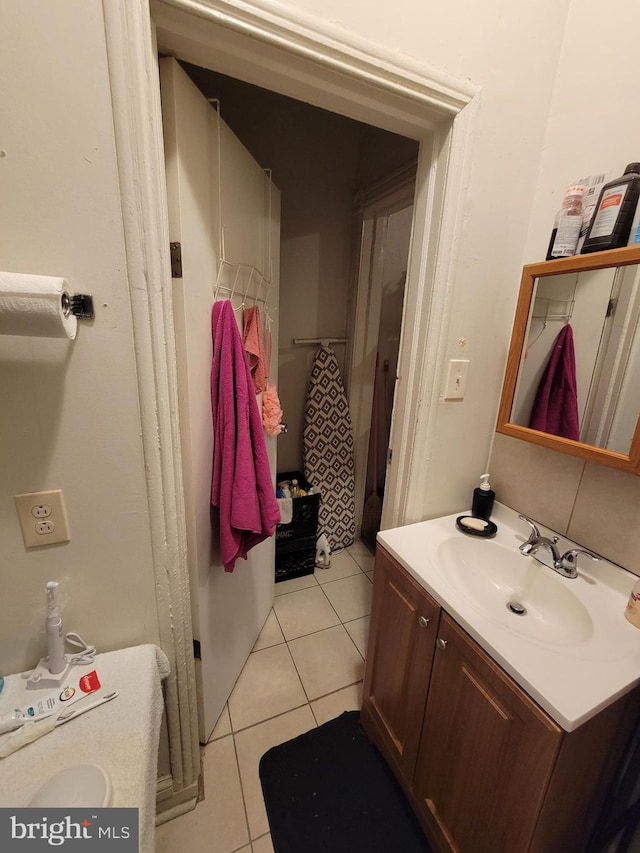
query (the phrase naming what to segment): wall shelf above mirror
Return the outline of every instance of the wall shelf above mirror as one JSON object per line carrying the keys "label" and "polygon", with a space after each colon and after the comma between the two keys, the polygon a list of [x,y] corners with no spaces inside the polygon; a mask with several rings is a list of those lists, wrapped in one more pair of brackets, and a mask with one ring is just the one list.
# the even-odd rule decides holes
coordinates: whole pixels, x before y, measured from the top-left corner
{"label": "wall shelf above mirror", "polygon": [[497,424],[498,432],[542,446],[635,474],[640,473],[640,246],[619,249],[526,265],[523,269]]}

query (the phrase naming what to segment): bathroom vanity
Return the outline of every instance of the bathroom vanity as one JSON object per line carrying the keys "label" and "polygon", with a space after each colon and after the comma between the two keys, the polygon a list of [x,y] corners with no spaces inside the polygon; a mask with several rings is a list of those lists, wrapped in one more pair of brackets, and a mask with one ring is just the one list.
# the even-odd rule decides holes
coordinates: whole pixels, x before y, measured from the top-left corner
{"label": "bathroom vanity", "polygon": [[[577,579],[565,579],[518,550],[530,532],[515,512],[498,505],[493,517],[499,529],[493,540],[464,535],[455,528],[456,515],[379,533],[376,560],[372,613],[361,716],[365,731],[382,752],[408,796],[435,851],[564,853],[584,850],[604,796],[636,722],[640,676],[640,632],[623,618],[624,607],[635,576],[604,561],[580,565]],[[517,599],[525,613],[515,613],[506,605]]]}

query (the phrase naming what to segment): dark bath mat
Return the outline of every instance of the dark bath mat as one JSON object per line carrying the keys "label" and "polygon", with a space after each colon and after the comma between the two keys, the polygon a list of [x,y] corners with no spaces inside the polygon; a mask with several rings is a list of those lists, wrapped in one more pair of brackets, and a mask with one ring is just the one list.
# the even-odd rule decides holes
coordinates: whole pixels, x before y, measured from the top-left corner
{"label": "dark bath mat", "polygon": [[278,853],[396,853],[430,853],[431,849],[427,843],[419,824],[398,783],[375,746],[369,741],[361,728],[359,711],[350,711],[323,725],[269,750],[261,759],[259,771],[274,849]]}

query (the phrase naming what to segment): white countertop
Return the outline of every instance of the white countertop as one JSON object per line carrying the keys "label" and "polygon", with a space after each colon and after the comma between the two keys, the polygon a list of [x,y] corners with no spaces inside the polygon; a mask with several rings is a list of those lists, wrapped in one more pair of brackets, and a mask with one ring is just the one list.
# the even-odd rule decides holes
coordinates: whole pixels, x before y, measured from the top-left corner
{"label": "white countertop", "polygon": [[[102,766],[110,776],[113,790],[111,806],[139,808],[140,853],[154,853],[154,837],[158,746],[163,704],[161,680],[168,675],[169,665],[165,654],[155,645],[141,645],[97,655],[92,664],[73,667],[74,677],[96,670],[101,683],[101,689],[68,707],[77,709],[114,690],[120,692],[116,698],[56,728],[49,733],[0,760],[0,807],[25,807],[44,781],[62,769],[84,763],[93,763]],[[0,698],[0,714],[32,704],[36,698],[50,691],[27,689],[25,676],[18,674],[7,677]],[[0,735],[0,746],[8,741],[12,734]]]}
{"label": "white countertop", "polygon": [[[623,616],[630,591],[638,577],[605,560],[594,563],[581,556],[578,561],[579,578],[567,580],[533,559],[519,553],[518,548],[529,536],[529,528],[513,510],[496,503],[491,517],[499,530],[491,540],[468,536],[458,530],[454,520],[465,512],[380,532],[377,540],[441,606],[565,731],[572,731],[640,683],[640,630],[631,625]],[[528,572],[548,572],[567,588],[558,593],[570,592],[590,614],[589,635],[565,642],[550,633],[535,637],[522,635],[520,618],[507,613],[506,606],[489,613],[468,589],[462,589],[442,564],[442,546],[456,537],[472,541],[484,558],[496,554],[495,545],[500,546],[499,557],[511,552],[517,569],[519,561],[531,561]],[[558,546],[560,553],[579,545],[561,537]],[[563,606],[563,594],[553,604],[557,610]],[[548,529],[538,525],[542,534],[549,535]]]}

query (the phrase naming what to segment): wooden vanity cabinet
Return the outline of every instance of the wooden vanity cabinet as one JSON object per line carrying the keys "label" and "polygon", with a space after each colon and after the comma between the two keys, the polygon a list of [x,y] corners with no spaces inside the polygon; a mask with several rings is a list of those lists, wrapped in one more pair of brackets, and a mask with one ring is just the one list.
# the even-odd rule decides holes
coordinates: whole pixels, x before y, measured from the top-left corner
{"label": "wooden vanity cabinet", "polygon": [[364,726],[402,782],[413,777],[428,690],[441,607],[380,547],[376,556],[370,635],[368,644],[361,716]]}
{"label": "wooden vanity cabinet", "polygon": [[[435,852],[442,853],[575,853],[584,851],[603,798],[637,718],[638,690],[623,697],[573,732],[565,733],[383,549],[378,546],[361,719],[364,729],[388,761],[407,795]],[[430,621],[422,628],[419,621],[423,613]]]}
{"label": "wooden vanity cabinet", "polygon": [[444,613],[438,633],[439,645],[447,644],[436,652],[413,788],[414,794],[423,817],[442,849],[491,853],[527,850],[534,831],[543,793],[549,781],[562,737],[562,730]]}

